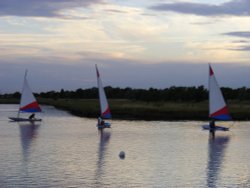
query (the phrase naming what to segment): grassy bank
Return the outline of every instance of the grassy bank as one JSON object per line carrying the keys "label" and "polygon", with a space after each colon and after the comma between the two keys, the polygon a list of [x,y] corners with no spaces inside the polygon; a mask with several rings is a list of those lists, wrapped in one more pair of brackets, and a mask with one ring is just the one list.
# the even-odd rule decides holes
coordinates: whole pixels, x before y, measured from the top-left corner
{"label": "grassy bank", "polygon": [[[125,100],[114,100],[109,100],[111,112],[114,119],[125,119],[156,120],[208,120],[208,101],[198,102],[148,102]],[[59,99],[55,100],[51,99],[39,99],[42,103],[55,106],[57,108],[66,110],[70,112],[75,115],[85,117],[97,117],[99,114],[99,104],[98,100],[78,99]],[[229,110],[234,120],[247,120],[250,116],[250,101],[228,101]]]}
{"label": "grassy bank", "polygon": [[[155,120],[181,120],[185,119],[189,120],[198,119],[207,119],[206,102],[198,103],[197,104],[181,103],[160,102],[150,103],[137,101],[123,100],[109,100],[110,107],[112,115],[114,119],[132,119]],[[45,104],[52,105],[57,108],[66,110],[77,116],[90,117],[97,117],[99,114],[99,105],[98,100],[86,100],[82,99],[74,100],[60,99],[56,100],[48,99],[41,99],[40,101]]]}
{"label": "grassy bank", "polygon": [[[208,120],[208,101],[198,102],[157,102],[146,102],[126,100],[116,100],[112,99],[114,100],[109,100],[110,107],[113,119],[128,119],[135,120],[133,119],[144,120]],[[56,108],[61,109],[68,111],[74,115],[85,117],[91,117],[96,118],[99,114],[99,104],[98,100],[80,99],[56,99],[58,100],[40,98],[38,103],[45,104],[55,106]],[[229,110],[234,120],[248,120],[248,117],[250,117],[250,101],[228,101]],[[19,100],[0,100],[0,103],[17,103]]]}
{"label": "grassy bank", "polygon": [[18,99],[0,99],[0,104],[18,104],[20,100]]}

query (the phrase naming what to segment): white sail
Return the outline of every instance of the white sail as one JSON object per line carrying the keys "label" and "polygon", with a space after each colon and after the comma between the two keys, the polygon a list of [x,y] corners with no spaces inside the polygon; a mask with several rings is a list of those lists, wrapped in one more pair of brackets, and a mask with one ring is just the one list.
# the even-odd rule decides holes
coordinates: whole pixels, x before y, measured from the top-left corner
{"label": "white sail", "polygon": [[20,109],[19,110],[23,112],[41,112],[41,109],[38,104],[30,88],[26,78],[27,74],[27,70],[25,73],[25,74],[23,86],[21,97],[20,105]]}
{"label": "white sail", "polygon": [[102,83],[99,72],[96,64],[97,83],[98,85],[99,99],[101,111],[101,117],[107,119],[111,118],[111,115],[109,107],[106,96]]}
{"label": "white sail", "polygon": [[[41,112],[41,109],[34,96],[30,88],[26,78],[27,74],[27,70],[25,73],[23,86],[21,96],[20,104],[18,112],[17,117],[10,117],[8,118],[15,122],[33,121],[41,121],[41,119],[33,118],[29,117],[29,118],[19,118],[20,112],[26,112],[30,113]],[[34,116],[33,114],[32,116]]]}
{"label": "white sail", "polygon": [[210,64],[209,67],[209,117],[220,120],[227,120],[231,119],[224,99],[220,88],[214,74],[214,72]]}

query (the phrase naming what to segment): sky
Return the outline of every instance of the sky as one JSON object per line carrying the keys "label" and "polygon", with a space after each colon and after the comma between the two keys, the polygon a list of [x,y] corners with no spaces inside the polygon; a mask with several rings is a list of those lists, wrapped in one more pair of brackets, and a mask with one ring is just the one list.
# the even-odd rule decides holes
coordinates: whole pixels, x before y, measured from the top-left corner
{"label": "sky", "polygon": [[22,85],[25,69],[28,69],[28,80],[33,91],[38,92],[63,89],[68,90],[96,87],[95,63],[98,65],[101,77],[105,86],[141,88],[164,88],[172,86],[196,86],[203,85],[207,88],[208,68],[208,63],[212,64],[219,84],[224,87],[250,87],[250,0],[244,0],[100,0],[2,0],[0,4],[0,93],[20,91]]}

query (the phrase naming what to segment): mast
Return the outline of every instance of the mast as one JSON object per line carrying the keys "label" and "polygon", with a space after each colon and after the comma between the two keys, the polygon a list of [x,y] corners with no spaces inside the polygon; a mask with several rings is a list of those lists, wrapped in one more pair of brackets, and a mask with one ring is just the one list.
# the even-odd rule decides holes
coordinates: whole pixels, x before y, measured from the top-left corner
{"label": "mast", "polygon": [[99,96],[99,100],[101,113],[101,117],[106,119],[110,119],[111,117],[111,115],[107,99],[102,83],[98,69],[97,65],[95,65],[97,77],[98,90]]}
{"label": "mast", "polygon": [[211,88],[210,84],[211,80],[210,82],[211,70],[211,66],[209,62],[208,66],[209,64],[208,73],[208,84],[209,94],[208,98],[209,102],[209,113],[208,111],[209,114],[208,114],[210,118],[210,113],[211,106],[210,108],[211,101],[210,92]]}

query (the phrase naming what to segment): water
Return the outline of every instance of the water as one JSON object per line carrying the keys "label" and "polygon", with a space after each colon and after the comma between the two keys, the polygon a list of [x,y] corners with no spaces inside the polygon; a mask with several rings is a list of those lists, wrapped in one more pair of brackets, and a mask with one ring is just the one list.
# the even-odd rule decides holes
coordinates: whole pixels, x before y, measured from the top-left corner
{"label": "water", "polygon": [[[0,188],[11,187],[25,188],[34,187],[115,187],[231,187],[250,187],[250,152],[248,144],[250,143],[250,122],[235,122],[231,132],[217,134],[215,140],[209,139],[208,132],[201,130],[200,125],[206,123],[193,121],[183,122],[163,122],[155,121],[151,122],[141,121],[112,121],[112,128],[99,133],[96,127],[96,119],[74,117],[66,112],[57,110],[48,106],[43,106],[45,113],[41,114],[44,122],[32,124],[8,122],[7,116],[15,116],[16,105],[0,105]],[[125,159],[120,159],[119,155],[121,151],[125,151]]]}

